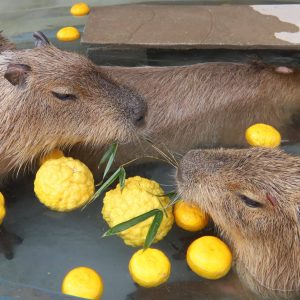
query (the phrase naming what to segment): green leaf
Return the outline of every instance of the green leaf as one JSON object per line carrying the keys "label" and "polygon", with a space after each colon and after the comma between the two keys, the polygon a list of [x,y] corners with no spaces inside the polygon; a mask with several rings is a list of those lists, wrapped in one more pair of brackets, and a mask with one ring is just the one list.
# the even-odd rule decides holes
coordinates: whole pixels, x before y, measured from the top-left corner
{"label": "green leaf", "polygon": [[99,183],[95,184],[95,187],[99,187],[100,186],[103,184],[103,180],[102,179]]}
{"label": "green leaf", "polygon": [[124,168],[122,166],[120,169],[119,178],[119,182],[121,190],[123,190],[124,186],[125,186],[126,172]]}
{"label": "green leaf", "polygon": [[[172,197],[178,197],[178,195],[176,191],[174,190],[175,191],[171,191],[165,194],[158,194],[160,195],[154,194],[153,193],[146,191],[150,194],[154,196],[158,197],[158,202],[159,200],[160,206],[161,206],[164,213],[167,218],[168,218],[168,215],[166,209],[170,206],[172,206],[169,204],[173,202]],[[160,197],[167,197],[171,198],[171,199],[170,203],[166,206],[163,206],[163,205],[160,199],[159,198]],[[175,200],[174,204],[176,202]]]}
{"label": "green leaf", "polygon": [[153,195],[158,197],[158,199],[159,202],[166,217],[168,218],[167,210],[166,210],[170,205],[168,204],[167,206],[163,206],[163,205],[160,199],[159,198],[160,197],[167,197],[171,198],[171,203],[172,201],[172,197],[177,197],[177,192],[175,191],[171,191],[165,194],[156,195],[151,193]]}
{"label": "green leaf", "polygon": [[104,171],[103,178],[103,180],[109,171],[114,161],[117,149],[117,144],[113,144],[111,147],[111,154],[108,160],[106,167]]}
{"label": "green leaf", "polygon": [[107,161],[108,161],[109,158],[113,152],[113,151],[116,146],[115,142],[114,144],[110,145],[110,146],[106,152],[105,152],[100,161],[98,165],[98,169],[100,169],[101,165],[105,163]]}
{"label": "green leaf", "polygon": [[154,196],[161,197],[170,197],[171,198],[177,195],[177,192],[175,191],[171,191],[165,194],[156,195]]}
{"label": "green leaf", "polygon": [[131,227],[153,216],[157,214],[157,212],[162,212],[158,209],[154,209],[152,210],[147,212],[131,219],[116,225],[104,233],[102,237],[105,237],[114,235]]}
{"label": "green leaf", "polygon": [[148,231],[143,248],[146,249],[150,247],[154,240],[158,230],[162,222],[163,218],[163,212],[160,210],[158,210]]}
{"label": "green leaf", "polygon": [[178,195],[176,191],[172,191],[166,194],[169,198],[177,197],[177,195]]}
{"label": "green leaf", "polygon": [[100,194],[104,192],[119,176],[120,172],[120,168],[119,168],[106,180],[94,194],[89,202],[89,203],[91,202],[100,196]]}

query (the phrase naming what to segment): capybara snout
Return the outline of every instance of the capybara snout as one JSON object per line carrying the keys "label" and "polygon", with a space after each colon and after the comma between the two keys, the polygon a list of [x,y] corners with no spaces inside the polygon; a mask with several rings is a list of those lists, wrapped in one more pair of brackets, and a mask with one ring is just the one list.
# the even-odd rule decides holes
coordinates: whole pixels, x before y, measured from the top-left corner
{"label": "capybara snout", "polygon": [[112,92],[112,95],[117,103],[117,104],[127,118],[131,121],[133,126],[140,128],[145,124],[145,118],[147,111],[147,105],[143,98],[139,94],[134,92],[129,89],[122,86],[115,86]]}
{"label": "capybara snout", "polygon": [[[277,210],[281,209],[285,209],[289,206],[291,210],[296,210],[300,202],[297,200],[299,195],[297,186],[300,185],[300,158],[288,154],[278,149],[254,148],[248,149],[227,149],[195,150],[189,151],[182,159],[179,165],[177,176],[178,190],[184,194],[188,194],[191,199],[207,209],[212,215],[216,206],[223,206],[227,210],[231,209],[236,211],[240,208],[242,212],[248,207],[252,208],[257,207],[269,209],[268,217],[276,217]],[[292,217],[293,213],[288,210],[284,213]],[[239,218],[241,219],[242,214],[239,212]],[[248,215],[243,215],[245,219]],[[234,220],[228,220],[230,223]],[[276,208],[275,212],[272,208]]]}
{"label": "capybara snout", "polygon": [[223,171],[224,167],[226,168],[226,163],[229,164],[232,158],[221,152],[216,152],[209,150],[191,150],[184,156],[180,162],[179,167],[177,171],[177,179],[179,182],[187,184],[189,182],[199,182],[204,177],[211,177],[216,175],[219,170],[219,172]]}

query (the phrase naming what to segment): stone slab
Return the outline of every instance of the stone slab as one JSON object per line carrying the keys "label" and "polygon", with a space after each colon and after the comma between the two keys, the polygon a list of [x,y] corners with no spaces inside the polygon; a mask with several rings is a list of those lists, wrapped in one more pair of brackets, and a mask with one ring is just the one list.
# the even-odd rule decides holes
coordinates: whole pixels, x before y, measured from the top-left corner
{"label": "stone slab", "polygon": [[300,5],[296,4],[282,5],[217,5],[213,6],[207,5],[142,5],[123,5],[96,7],[92,9],[87,21],[82,39],[82,43],[91,45],[121,47],[168,48],[177,49],[208,48],[263,49],[267,48],[288,49],[300,49]]}

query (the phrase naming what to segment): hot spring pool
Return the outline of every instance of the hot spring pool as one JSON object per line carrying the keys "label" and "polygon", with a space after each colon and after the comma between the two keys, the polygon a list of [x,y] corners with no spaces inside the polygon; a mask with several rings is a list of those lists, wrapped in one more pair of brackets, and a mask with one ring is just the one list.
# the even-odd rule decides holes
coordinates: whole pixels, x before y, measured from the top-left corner
{"label": "hot spring pool", "polygon": [[[15,256],[13,260],[7,260],[0,255],[0,299],[68,299],[59,294],[62,279],[69,270],[80,265],[90,266],[98,271],[103,278],[105,287],[103,300],[140,299],[178,300],[207,299],[246,299],[246,295],[237,293],[235,289],[237,282],[235,276],[231,274],[218,282],[202,280],[189,269],[185,261],[185,251],[190,242],[200,235],[186,232],[174,226],[165,239],[155,245],[169,256],[172,266],[172,274],[167,284],[155,289],[141,289],[132,282],[128,272],[128,261],[136,249],[126,246],[119,237],[101,238],[107,227],[100,214],[102,206],[102,197],[84,210],[67,213],[51,212],[36,200],[33,190],[33,176],[27,176],[10,183],[8,189],[12,199],[8,204],[8,212],[4,223],[8,229],[24,238],[23,243],[15,248]],[[15,42],[19,48],[32,47],[32,31],[43,30],[58,47],[85,53],[87,49],[78,42],[63,44],[56,41],[54,37],[58,28],[71,22],[82,30],[86,18],[72,19],[68,12],[70,4],[78,1],[59,0],[55,1],[14,0],[8,1],[1,0],[0,5],[0,29]],[[244,51],[218,50],[176,51],[166,50],[162,51],[151,50],[147,52],[149,65],[175,65],[217,60],[236,61],[244,61],[254,54],[269,62],[299,64],[299,53],[291,51]],[[173,171],[169,166],[158,164],[151,164],[131,170],[132,175],[140,175],[158,181],[167,191],[173,183]],[[117,64],[134,65],[134,56],[122,55],[117,58],[108,53],[106,57],[108,65],[112,57]],[[134,2],[138,1],[95,1],[88,1],[90,5],[99,5]],[[284,147],[289,152],[300,154],[300,144]],[[213,233],[212,225],[199,234]]]}

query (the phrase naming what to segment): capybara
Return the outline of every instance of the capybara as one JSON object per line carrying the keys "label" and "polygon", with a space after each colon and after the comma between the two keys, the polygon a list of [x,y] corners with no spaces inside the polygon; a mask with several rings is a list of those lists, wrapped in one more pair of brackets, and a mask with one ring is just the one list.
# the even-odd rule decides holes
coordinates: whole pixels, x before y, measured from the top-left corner
{"label": "capybara", "polygon": [[[67,148],[78,144],[102,147],[116,141],[121,143],[134,140],[143,126],[147,107],[142,97],[133,90],[116,83],[96,68],[94,64],[85,57],[78,54],[62,51],[50,44],[44,34],[37,31],[34,35],[36,48],[27,50],[15,50],[13,45],[4,38],[0,36],[0,101],[1,105],[0,114],[0,183],[11,173],[30,167],[32,162],[42,155],[56,148]],[[10,246],[11,237],[5,238],[7,232],[1,224],[0,229],[0,238],[6,258],[12,258],[12,252]]]}
{"label": "capybara", "polygon": [[[245,63],[203,63],[187,66],[159,67],[98,67],[99,71],[104,72],[113,80],[127,86],[134,88],[146,101],[148,108],[144,133],[159,147],[176,153],[183,154],[192,149],[200,147],[205,148],[220,146],[225,147],[243,147],[247,145],[244,136],[245,129],[255,123],[266,123],[272,125],[281,132],[283,141],[295,142],[300,140],[299,120],[300,104],[300,71],[296,68],[270,65],[259,62]],[[145,142],[141,141],[139,145],[133,143],[119,146],[119,164],[139,156],[148,155],[155,155],[155,151]],[[90,157],[91,161],[90,166],[95,165],[101,151],[99,149],[94,160]]]}
{"label": "capybara", "polygon": [[290,155],[278,149],[252,148],[244,149],[191,150],[181,160],[177,174],[178,189],[183,198],[194,202],[210,215],[212,219],[219,229],[221,234],[233,250],[235,262],[235,268],[242,281],[255,292],[269,299],[285,298],[290,299],[300,299],[300,194],[299,190],[300,182],[300,157]]}
{"label": "capybara", "polygon": [[123,143],[134,139],[143,126],[146,109],[146,105],[142,97],[131,89],[116,83],[96,68],[94,64],[85,57],[78,54],[62,51],[50,44],[45,36],[38,31],[34,36],[37,48],[17,51],[5,51],[0,54],[0,87],[1,93],[0,98],[1,108],[0,135],[1,139],[0,154],[0,179],[4,177],[11,171],[17,170],[31,163],[36,157],[57,147],[70,147],[76,144],[102,146],[115,141]]}

